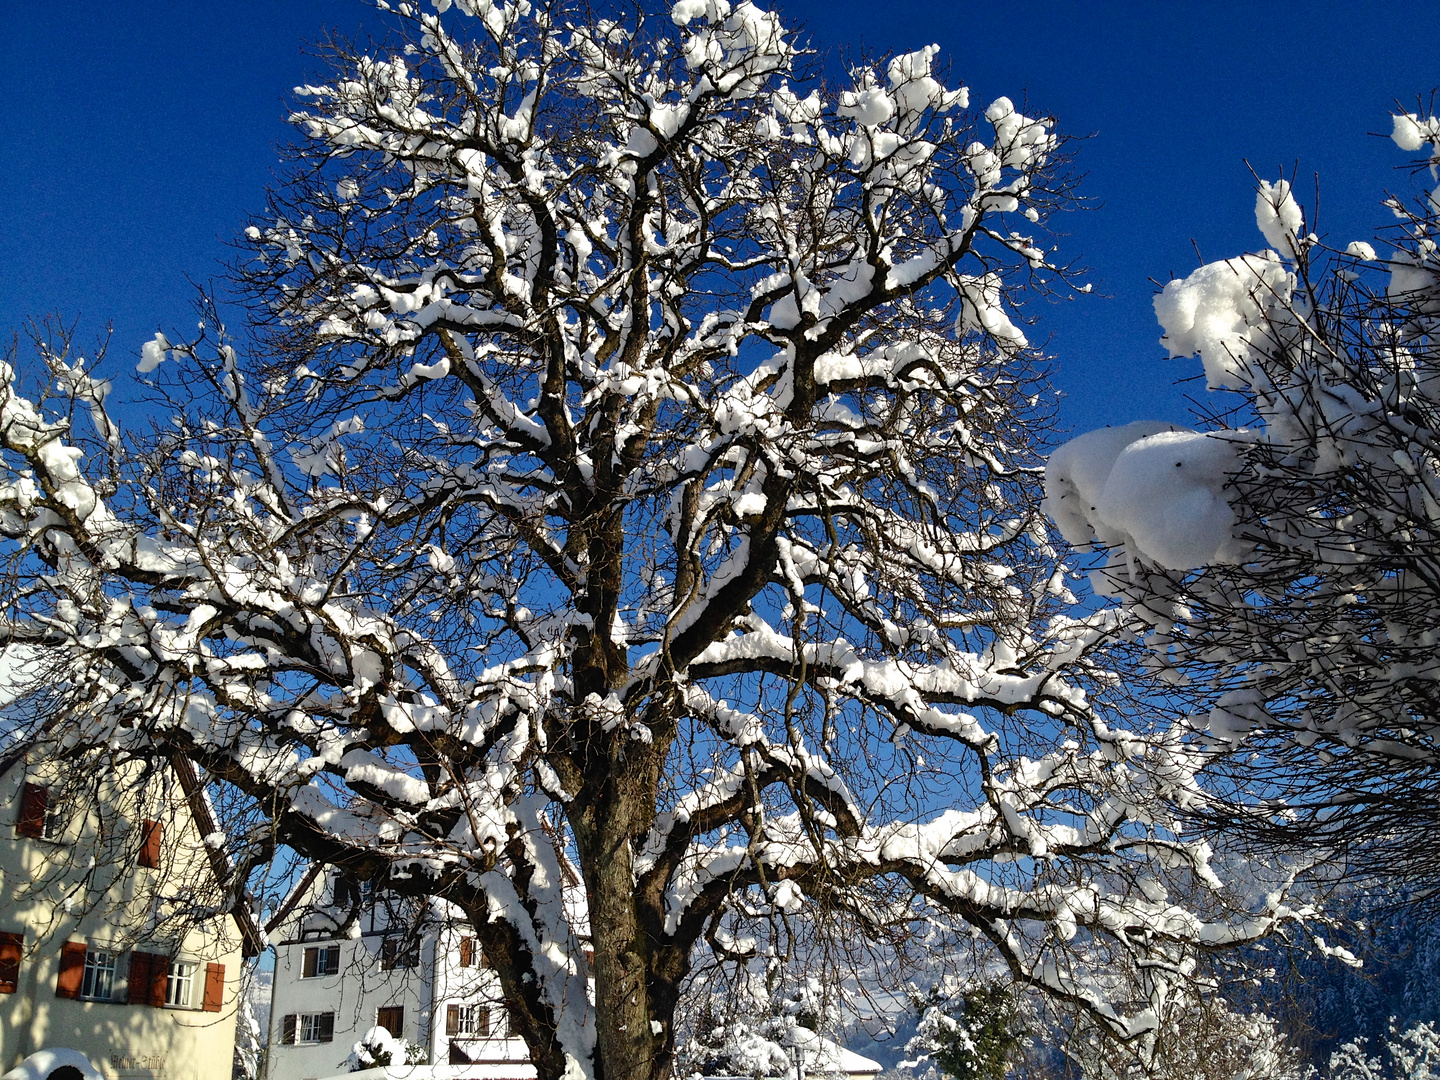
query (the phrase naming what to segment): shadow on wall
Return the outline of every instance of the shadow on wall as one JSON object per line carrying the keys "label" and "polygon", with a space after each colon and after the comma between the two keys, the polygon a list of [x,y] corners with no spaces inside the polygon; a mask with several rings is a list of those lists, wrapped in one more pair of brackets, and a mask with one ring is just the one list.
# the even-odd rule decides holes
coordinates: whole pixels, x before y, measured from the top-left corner
{"label": "shadow on wall", "polygon": [[[207,1066],[213,1067],[207,1039],[200,1029],[234,1022],[233,1009],[220,1013],[170,1009],[137,1009],[118,1002],[75,1002],[41,999],[32,1030],[33,1044],[61,1040],[79,1049],[66,1051],[75,1057],[55,1060],[49,1067],[51,1071],[64,1066],[79,1068],[84,1080],[104,1080],[99,1068],[108,1063],[111,1076],[117,1073],[143,1076],[208,1075]],[[48,1080],[50,1072],[35,1071],[13,1075],[14,1069],[0,1080]],[[61,1050],[39,1051],[24,1060],[29,1063],[45,1053],[58,1054]],[[81,1016],[57,1014],[84,1010]],[[227,1076],[230,1063],[228,1055],[223,1062]]]}
{"label": "shadow on wall", "polygon": [[77,1051],[69,1049],[47,1049],[36,1052],[25,1059],[14,1068],[0,1076],[0,1080],[103,1080],[102,1075],[86,1057]]}

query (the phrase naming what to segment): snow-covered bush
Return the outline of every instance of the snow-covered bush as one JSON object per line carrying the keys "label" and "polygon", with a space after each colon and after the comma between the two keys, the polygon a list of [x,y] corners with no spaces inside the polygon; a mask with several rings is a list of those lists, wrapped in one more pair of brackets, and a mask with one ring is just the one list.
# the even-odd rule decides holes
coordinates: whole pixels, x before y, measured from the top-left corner
{"label": "snow-covered bush", "polygon": [[[1260,185],[1255,220],[1271,249],[1210,264],[1166,286],[1154,305],[1173,356],[1199,355],[1216,401],[1214,423],[1204,432],[1141,424],[1087,434],[1054,453],[1047,472],[1048,508],[1069,541],[1109,545],[1112,558],[1097,584],[1141,621],[1155,671],[1191,696],[1196,748],[1235,749],[1233,798],[1194,804],[1229,829],[1350,854],[1357,864],[1434,883],[1440,873],[1431,840],[1440,819],[1440,580],[1434,561],[1440,542],[1440,260],[1440,199],[1425,191],[1414,206],[1392,196],[1384,203],[1397,222],[1382,239],[1328,246],[1306,228],[1303,210],[1286,181]],[[1432,178],[1440,161],[1440,120],[1403,114],[1394,118],[1395,142],[1406,151],[1424,150]]]}
{"label": "snow-covered bush", "polygon": [[720,986],[692,987],[690,998],[698,1013],[692,1023],[682,1025],[684,1036],[677,1053],[680,1075],[763,1077],[826,1076],[840,1071],[834,1044],[824,1039],[840,1018],[836,995],[811,976],[788,977],[782,965],[770,963],[762,973],[747,966],[737,972],[734,979]]}
{"label": "snow-covered bush", "polygon": [[426,1049],[403,1038],[392,1035],[385,1027],[375,1026],[366,1031],[360,1040],[354,1044],[346,1063],[347,1068],[352,1072],[393,1065],[410,1065],[426,1063],[428,1055]]}

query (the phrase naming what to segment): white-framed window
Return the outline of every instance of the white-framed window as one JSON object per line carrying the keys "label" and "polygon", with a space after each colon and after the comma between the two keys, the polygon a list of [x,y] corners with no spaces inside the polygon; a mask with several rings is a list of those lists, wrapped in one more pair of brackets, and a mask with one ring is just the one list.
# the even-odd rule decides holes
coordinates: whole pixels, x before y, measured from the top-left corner
{"label": "white-framed window", "polygon": [[323,1013],[289,1014],[282,1017],[281,1038],[282,1045],[310,1045],[333,1042],[335,1013],[331,1012]]}
{"label": "white-framed window", "polygon": [[311,1013],[299,1015],[298,1038],[299,1043],[315,1043],[328,1042],[333,1041],[334,1013]]}
{"label": "white-framed window", "polygon": [[490,1009],[486,1006],[470,1004],[457,1006],[457,1035],[472,1037],[488,1036],[490,1032]]}
{"label": "white-framed window", "polygon": [[313,978],[337,975],[340,969],[340,945],[305,947],[303,953],[301,978]]}
{"label": "white-framed window", "polygon": [[166,986],[165,1005],[173,1007],[189,1008],[193,1006],[195,977],[197,966],[194,962],[176,960],[170,963]]}
{"label": "white-framed window", "polygon": [[80,996],[85,999],[105,1001],[113,1000],[116,969],[117,953],[101,949],[87,949]]}
{"label": "white-framed window", "polygon": [[62,841],[65,837],[67,818],[63,805],[57,800],[49,800],[45,810],[42,828],[42,838],[49,841],[56,842]]}
{"label": "white-framed window", "polygon": [[463,1039],[477,1039],[493,1037],[508,1038],[507,1016],[503,1004],[497,1002],[489,1004],[449,1004],[446,1010],[446,1033],[449,1037]]}

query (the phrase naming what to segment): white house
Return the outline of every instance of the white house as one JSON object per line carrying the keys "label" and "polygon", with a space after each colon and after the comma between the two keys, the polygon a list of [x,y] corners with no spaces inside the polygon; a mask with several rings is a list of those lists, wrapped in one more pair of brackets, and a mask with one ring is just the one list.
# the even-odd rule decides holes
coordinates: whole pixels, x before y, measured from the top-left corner
{"label": "white house", "polygon": [[454,1070],[455,1076],[474,1074],[487,1080],[534,1080],[524,1041],[510,1034],[505,1003],[496,977],[468,926],[444,903],[430,904],[417,924],[415,912],[383,891],[362,894],[358,924],[349,923],[354,898],[345,879],[334,873],[309,875],[297,888],[290,917],[276,943],[266,1080],[314,1080],[341,1072],[354,1045],[375,1025],[424,1049],[431,1065],[474,1067]]}

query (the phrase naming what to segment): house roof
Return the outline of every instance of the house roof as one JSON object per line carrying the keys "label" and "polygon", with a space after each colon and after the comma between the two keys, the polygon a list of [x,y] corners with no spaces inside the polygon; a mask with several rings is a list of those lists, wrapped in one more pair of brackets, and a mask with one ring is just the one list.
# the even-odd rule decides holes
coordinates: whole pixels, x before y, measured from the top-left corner
{"label": "house roof", "polygon": [[831,1074],[839,1073],[851,1076],[864,1075],[877,1075],[884,1070],[879,1062],[849,1050],[834,1041],[801,1028],[794,1030],[793,1042],[799,1049],[803,1058],[804,1071],[808,1074],[826,1073]]}
{"label": "house roof", "polygon": [[[172,768],[178,779],[193,821],[201,837],[205,839],[220,831],[210,801],[189,759],[178,753],[171,757]],[[242,954],[247,958],[254,957],[265,949],[267,941],[265,933],[248,903],[245,895],[240,894],[229,912],[235,920],[242,939]],[[212,871],[219,882],[226,882],[233,874],[236,868],[224,848],[207,843],[203,844]]]}

